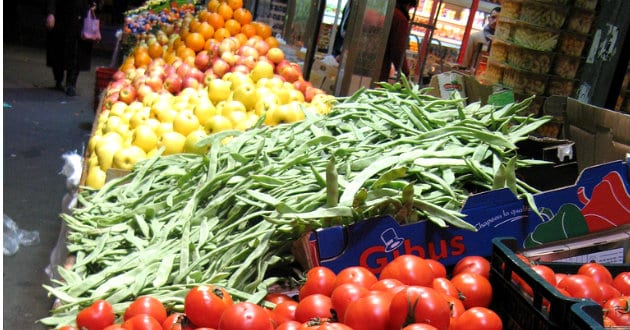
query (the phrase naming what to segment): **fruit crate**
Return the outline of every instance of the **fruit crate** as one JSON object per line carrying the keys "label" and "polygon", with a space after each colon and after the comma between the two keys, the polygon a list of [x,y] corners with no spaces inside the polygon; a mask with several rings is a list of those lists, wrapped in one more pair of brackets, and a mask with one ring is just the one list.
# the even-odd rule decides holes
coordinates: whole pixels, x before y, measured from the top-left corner
{"label": "fruit crate", "polygon": [[[493,287],[493,301],[490,307],[497,312],[502,319],[505,329],[604,329],[603,322],[603,312],[601,306],[589,299],[570,298],[563,295],[554,287],[541,278],[517,256],[517,242],[514,238],[498,237],[493,239],[493,251],[491,259],[490,281]],[[576,273],[580,264],[551,262],[545,264],[557,272]],[[512,279],[515,274],[520,277],[533,289],[533,298],[523,293],[521,289]],[[613,276],[624,270],[628,270],[628,265],[607,265]]]}
{"label": "fruit crate", "polygon": [[94,94],[94,102],[93,100],[94,111],[97,112],[102,92],[105,90],[111,81],[114,74],[117,70],[117,68],[105,67],[96,67],[96,74]]}

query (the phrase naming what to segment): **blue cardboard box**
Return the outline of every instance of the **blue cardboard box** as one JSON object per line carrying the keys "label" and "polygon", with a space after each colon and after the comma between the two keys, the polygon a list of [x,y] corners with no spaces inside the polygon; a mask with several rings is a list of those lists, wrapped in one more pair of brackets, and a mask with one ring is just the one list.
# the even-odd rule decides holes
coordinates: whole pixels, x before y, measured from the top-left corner
{"label": "blue cardboard box", "polygon": [[627,162],[617,161],[591,167],[582,171],[574,185],[543,192],[533,196],[541,216],[533,211],[524,200],[519,199],[508,189],[493,190],[473,195],[466,201],[462,209],[465,219],[476,228],[477,232],[456,228],[441,228],[428,221],[401,225],[388,215],[364,220],[348,226],[338,226],[320,229],[307,234],[295,244],[298,257],[307,268],[319,265],[326,266],[337,272],[346,267],[360,265],[368,268],[376,274],[391,260],[400,254],[413,254],[438,260],[447,266],[453,265],[465,256],[472,255],[490,256],[492,252],[492,239],[501,236],[514,237],[522,248],[531,248],[545,244],[612,228],[630,223],[630,193],[629,166]]}

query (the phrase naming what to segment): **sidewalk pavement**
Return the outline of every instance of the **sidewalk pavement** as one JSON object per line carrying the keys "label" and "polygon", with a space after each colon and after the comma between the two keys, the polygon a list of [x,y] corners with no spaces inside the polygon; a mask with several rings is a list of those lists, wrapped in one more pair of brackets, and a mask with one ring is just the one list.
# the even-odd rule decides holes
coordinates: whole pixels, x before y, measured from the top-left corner
{"label": "sidewalk pavement", "polygon": [[59,236],[62,199],[66,193],[65,178],[60,172],[64,163],[62,156],[65,152],[76,151],[81,154],[88,140],[94,117],[93,105],[96,67],[110,65],[111,53],[97,52],[92,59],[92,70],[80,73],[77,86],[79,96],[69,97],[64,93],[55,89],[51,70],[45,66],[45,50],[3,43],[3,49],[3,167],[3,212],[17,223],[20,229],[39,232],[41,242],[33,246],[21,246],[15,255],[3,257],[3,329],[47,329],[42,325],[34,322],[48,315],[53,302],[41,285],[51,283],[44,270],[49,265],[51,252]]}

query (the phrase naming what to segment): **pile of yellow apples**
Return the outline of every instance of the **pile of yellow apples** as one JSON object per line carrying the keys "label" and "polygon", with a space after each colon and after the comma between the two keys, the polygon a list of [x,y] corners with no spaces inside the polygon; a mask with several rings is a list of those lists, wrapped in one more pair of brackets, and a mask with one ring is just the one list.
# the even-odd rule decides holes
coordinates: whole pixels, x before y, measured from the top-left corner
{"label": "pile of yellow apples", "polygon": [[210,0],[204,10],[184,16],[176,25],[142,36],[118,69],[103,94],[86,153],[85,185],[97,190],[105,184],[108,169],[131,170],[138,161],[154,156],[158,151],[163,155],[182,153],[207,153],[208,147],[196,143],[207,135],[226,130],[246,130],[260,121],[269,126],[298,121],[304,118],[304,110],[324,114],[330,111],[334,98],[304,79],[299,65],[286,59],[279,41],[271,35],[271,28],[265,23],[252,21],[250,12],[242,6],[242,0]]}

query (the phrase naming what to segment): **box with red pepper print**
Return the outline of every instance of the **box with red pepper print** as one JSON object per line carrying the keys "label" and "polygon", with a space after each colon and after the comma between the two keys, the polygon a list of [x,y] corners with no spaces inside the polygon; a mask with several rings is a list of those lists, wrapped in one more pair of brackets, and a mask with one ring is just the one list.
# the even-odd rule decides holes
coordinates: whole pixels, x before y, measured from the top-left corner
{"label": "box with red pepper print", "polygon": [[501,236],[514,237],[521,248],[532,248],[551,242],[556,242],[630,224],[630,182],[628,175],[630,167],[627,162],[617,161],[586,168],[582,171],[574,185],[548,191],[533,195],[540,215],[529,208],[528,203],[519,199],[508,189],[493,190],[473,195],[467,200],[462,209],[465,219],[476,228],[477,232],[456,228],[441,228],[428,221],[401,225],[389,216],[367,219],[348,226],[338,226],[315,230],[295,243],[297,253],[306,267],[322,265],[337,271],[349,266],[361,265],[369,268],[377,275],[390,260],[401,254],[415,254],[423,257],[436,259],[448,266],[453,265],[463,257],[469,255],[491,256],[492,252],[492,239]]}

